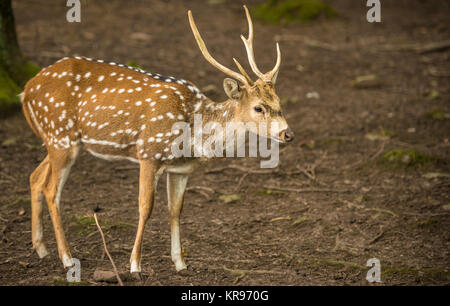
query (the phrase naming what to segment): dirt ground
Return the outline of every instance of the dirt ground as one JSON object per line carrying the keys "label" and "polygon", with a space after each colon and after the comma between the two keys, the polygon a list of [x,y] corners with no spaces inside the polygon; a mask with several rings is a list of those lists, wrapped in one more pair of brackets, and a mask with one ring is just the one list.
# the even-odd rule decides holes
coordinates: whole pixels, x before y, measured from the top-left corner
{"label": "dirt ground", "polygon": [[[448,1],[382,1],[382,23],[372,25],[366,21],[365,1],[329,1],[339,14],[338,18],[280,27],[255,21],[256,59],[263,71],[271,68],[276,58],[275,41],[280,41],[283,59],[277,86],[289,124],[296,134],[295,142],[281,148],[280,166],[269,173],[258,173],[260,163],[254,159],[222,160],[203,169],[190,178],[181,222],[182,240],[189,271],[177,274],[170,258],[170,235],[164,177],[160,182],[153,212],[145,233],[142,267],[147,285],[366,285],[367,259],[378,258],[381,264],[381,285],[450,285],[449,113],[450,77],[449,50],[419,52],[421,47],[450,38],[449,5]],[[237,57],[247,68],[245,50],[238,36],[247,30],[240,0],[217,4],[213,1],[138,1],[82,1],[82,24],[66,23],[64,1],[13,1],[20,44],[25,54],[33,61],[44,67],[65,56],[80,55],[124,63],[135,61],[148,70],[187,79],[204,88],[209,97],[221,101],[225,99],[222,87],[223,74],[208,64],[200,54],[189,28],[186,11],[191,9],[207,44],[215,58],[233,68],[232,57]],[[100,284],[92,279],[95,269],[111,270],[111,265],[104,253],[100,236],[91,217],[95,209],[105,232],[109,249],[120,271],[127,272],[138,219],[138,168],[133,164],[122,162],[109,163],[83,151],[70,175],[62,196],[65,230],[73,256],[81,260],[83,284]],[[22,113],[0,121],[0,285],[65,285],[65,272],[57,255],[56,244],[48,212],[44,216],[45,235],[50,256],[41,260],[32,249],[28,176],[47,154],[26,123]],[[410,149],[427,156],[426,162],[397,165],[383,159],[384,154],[394,149]],[[349,84],[361,75],[377,75],[379,85],[358,89]],[[220,196],[238,193],[242,198],[227,204]],[[129,279],[125,285],[140,285],[138,281]],[[261,1],[247,1],[250,6]]]}

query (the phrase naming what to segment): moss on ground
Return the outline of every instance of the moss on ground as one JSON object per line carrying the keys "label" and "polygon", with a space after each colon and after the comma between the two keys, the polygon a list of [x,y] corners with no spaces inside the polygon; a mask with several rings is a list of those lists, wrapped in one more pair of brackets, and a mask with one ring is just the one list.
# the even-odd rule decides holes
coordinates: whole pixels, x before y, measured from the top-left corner
{"label": "moss on ground", "polygon": [[[11,75],[0,63],[0,117],[3,117],[15,111],[19,110],[21,105],[19,95],[22,90],[21,86],[26,83],[27,80],[31,78],[39,72],[40,68],[31,62],[27,61],[24,64],[14,70]],[[12,79],[13,75],[18,82]]]}
{"label": "moss on ground", "polygon": [[314,20],[322,16],[329,18],[337,16],[337,13],[328,5],[318,0],[269,0],[264,3],[253,8],[252,11],[253,15],[258,19],[268,23],[277,24],[297,22],[304,22]]}
{"label": "moss on ground", "polygon": [[[76,230],[78,235],[88,235],[98,230],[97,229],[97,228],[95,220],[92,216],[74,216],[73,219],[72,225],[71,227],[75,230]],[[105,228],[109,228],[109,222],[105,221],[99,221],[99,223],[103,230],[105,230]]]}
{"label": "moss on ground", "polygon": [[[73,216],[71,224],[71,229],[76,231],[78,235],[89,235],[97,231],[97,226],[94,218],[89,215],[84,216]],[[134,225],[124,222],[112,222],[108,220],[99,220],[99,223],[103,231],[115,230],[124,231],[122,230],[134,229]]]}
{"label": "moss on ground", "polygon": [[15,110],[18,110],[20,107],[20,99],[18,95],[21,91],[20,87],[11,79],[6,71],[0,66],[0,116],[6,115]]}
{"label": "moss on ground", "polygon": [[413,167],[419,167],[424,166],[431,163],[435,161],[435,158],[429,156],[411,149],[394,149],[384,154],[382,158],[384,162],[391,165],[396,167],[400,166]]}
{"label": "moss on ground", "polygon": [[[447,269],[433,268],[428,268],[420,269],[399,265],[389,266],[381,264],[381,281],[388,276],[404,276],[415,277],[424,281],[432,280],[435,281],[448,281],[450,278],[450,273]],[[308,260],[306,261],[300,261],[299,266],[303,268],[314,267],[319,267],[323,269],[329,269],[335,272],[344,269],[347,271],[358,271],[365,273],[369,271],[370,267],[356,263],[340,260]]]}
{"label": "moss on ground", "polygon": [[447,119],[449,119],[450,118],[450,114],[444,111],[445,110],[438,109],[435,109],[431,110],[426,113],[427,117],[438,120]]}

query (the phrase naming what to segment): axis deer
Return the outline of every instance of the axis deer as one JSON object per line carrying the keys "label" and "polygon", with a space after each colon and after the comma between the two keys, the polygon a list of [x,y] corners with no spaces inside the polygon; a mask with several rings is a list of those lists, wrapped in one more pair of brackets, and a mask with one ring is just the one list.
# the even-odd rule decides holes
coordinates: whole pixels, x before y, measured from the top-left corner
{"label": "axis deer", "polygon": [[170,216],[171,240],[171,256],[177,271],[185,269],[186,265],[182,257],[179,222],[188,175],[194,171],[205,158],[174,158],[169,149],[171,143],[178,134],[178,130],[172,131],[171,126],[176,122],[186,122],[191,125],[194,114],[202,114],[205,122],[213,120],[224,123],[232,121],[277,123],[278,129],[270,129],[270,137],[283,142],[291,141],[293,136],[281,112],[279,99],[274,88],[281,62],[280,50],[277,43],[277,59],[275,67],[267,73],[261,73],[255,62],[253,48],[253,25],[248,9],[244,6],[249,28],[248,40],[241,36],[246,48],[250,65],[258,80],[254,82],[238,62],[234,60],[241,74],[233,71],[217,62],[209,53],[198,31],[190,10],[188,14],[190,25],[203,56],[214,66],[231,77],[224,80],[224,90],[229,99],[219,104],[207,98],[191,82],[145,71],[125,65],[82,57],[65,58],[42,70],[27,83],[21,97],[25,116],[34,133],[42,139],[49,154],[30,176],[32,215],[32,237],[33,247],[41,258],[48,254],[44,241],[42,221],[43,199],[45,195],[55,232],[59,256],[65,268],[74,265],[64,233],[60,213],[60,199],[62,190],[74,162],[82,146],[96,157],[108,160],[126,159],[140,164],[139,189],[139,219],[136,237],[130,260],[132,273],[139,273],[141,269],[141,249],[145,225],[151,214],[158,179],[165,170],[167,174],[168,205]]}

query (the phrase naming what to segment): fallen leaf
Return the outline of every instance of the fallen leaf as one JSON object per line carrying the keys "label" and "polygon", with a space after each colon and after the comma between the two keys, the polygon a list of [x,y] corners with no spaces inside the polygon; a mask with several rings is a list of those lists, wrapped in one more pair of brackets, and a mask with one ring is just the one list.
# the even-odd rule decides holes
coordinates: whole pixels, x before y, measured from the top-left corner
{"label": "fallen leaf", "polygon": [[296,226],[301,224],[307,221],[308,219],[307,217],[303,216],[301,217],[300,217],[294,221],[291,225],[292,226]]}
{"label": "fallen leaf", "polygon": [[380,134],[378,133],[367,133],[365,136],[365,138],[372,141],[379,140],[386,140],[390,138],[389,136]]}
{"label": "fallen leaf", "polygon": [[354,79],[351,83],[351,87],[358,89],[375,88],[380,86],[380,82],[377,76],[372,74],[369,75],[359,76]]}
{"label": "fallen leaf", "polygon": [[430,91],[426,97],[426,99],[431,100],[433,100],[439,97],[440,96],[438,91],[433,89],[431,90]]}
{"label": "fallen leaf", "polygon": [[4,140],[1,145],[5,147],[10,146],[16,144],[17,140],[14,138],[9,138],[5,140]]}
{"label": "fallen leaf", "polygon": [[135,32],[130,35],[130,38],[134,40],[139,40],[146,41],[150,40],[152,36],[146,33],[140,32]]}
{"label": "fallen leaf", "polygon": [[429,173],[423,174],[423,178],[424,177],[428,179],[432,179],[435,178],[444,177],[449,178],[450,176],[450,174],[446,173],[439,173],[435,172],[431,172]]}
{"label": "fallen leaf", "polygon": [[275,195],[284,194],[284,192],[283,191],[267,189],[261,189],[263,190],[259,190],[259,194],[260,193],[264,195]]}
{"label": "fallen leaf", "polygon": [[320,97],[319,93],[318,93],[315,91],[311,92],[309,92],[306,94],[306,98],[309,99],[319,99]]}
{"label": "fallen leaf", "polygon": [[20,263],[18,264],[25,268],[28,268],[29,267],[29,263],[27,262],[21,261],[17,262]]}
{"label": "fallen leaf", "polygon": [[243,196],[240,194],[224,194],[218,197],[220,198],[218,199],[222,200],[226,204],[232,203],[238,201]]}
{"label": "fallen leaf", "polygon": [[291,220],[291,217],[289,216],[285,217],[279,217],[273,218],[270,220],[268,221],[271,222],[272,222],[284,220]]}

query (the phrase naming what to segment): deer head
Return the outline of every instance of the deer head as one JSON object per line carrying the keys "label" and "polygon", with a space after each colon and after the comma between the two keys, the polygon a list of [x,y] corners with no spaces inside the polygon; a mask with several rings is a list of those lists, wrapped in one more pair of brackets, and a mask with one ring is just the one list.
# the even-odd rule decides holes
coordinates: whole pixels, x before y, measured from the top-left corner
{"label": "deer head", "polygon": [[277,52],[277,60],[274,68],[270,71],[264,74],[257,67],[254,56],[253,43],[253,24],[248,9],[244,6],[249,28],[249,35],[247,39],[242,35],[241,36],[246,49],[250,66],[252,70],[258,78],[255,82],[251,78],[237,60],[233,58],[234,62],[241,73],[238,73],[224,66],[218,62],[210,55],[193,19],[191,11],[188,11],[190,25],[198,45],[205,59],[218,69],[232,78],[225,78],[223,84],[225,92],[231,102],[233,102],[235,115],[234,120],[238,122],[248,123],[250,122],[255,123],[256,128],[250,131],[255,133],[261,136],[260,123],[266,124],[269,135],[264,135],[281,142],[289,142],[293,140],[293,133],[289,128],[281,109],[280,100],[275,91],[275,86],[281,62],[281,53],[278,43],[276,44]]}

